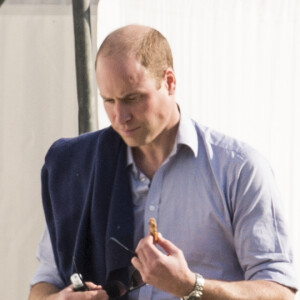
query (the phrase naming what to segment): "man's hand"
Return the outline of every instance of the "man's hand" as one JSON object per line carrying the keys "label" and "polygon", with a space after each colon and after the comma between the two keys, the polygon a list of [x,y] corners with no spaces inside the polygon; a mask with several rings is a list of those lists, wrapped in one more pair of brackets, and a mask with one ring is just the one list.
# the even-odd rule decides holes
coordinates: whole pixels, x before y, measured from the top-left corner
{"label": "man's hand", "polygon": [[90,282],[86,282],[86,284],[89,288],[90,290],[89,291],[79,292],[74,292],[72,286],[69,286],[58,293],[58,297],[54,299],[61,300],[83,300],[87,299],[96,300],[108,300],[108,297],[106,293],[102,288],[101,286],[98,286]]}
{"label": "man's hand", "polygon": [[132,264],[140,273],[144,282],[152,285],[159,289],[163,290],[178,297],[182,297],[190,293],[193,288],[195,281],[195,275],[188,267],[187,263],[181,250],[169,241],[163,238],[161,234],[159,234],[157,244],[167,253],[164,253],[157,248],[154,244],[152,235],[149,235],[142,239],[139,243],[136,249],[137,257],[132,258]]}
{"label": "man's hand", "polygon": [[29,300],[89,300],[107,300],[109,299],[106,292],[102,288],[102,287],[90,282],[86,282],[86,284],[90,290],[83,292],[74,292],[71,285],[60,291],[52,285],[48,283],[39,283],[33,286],[30,293]]}
{"label": "man's hand", "polygon": [[[195,282],[195,274],[189,268],[181,250],[169,241],[165,239],[159,234],[157,244],[167,253],[164,253],[157,248],[153,242],[153,238],[150,234],[139,242],[136,251],[137,257],[132,258],[132,263],[136,269],[140,272],[144,282],[152,285],[157,288],[165,291],[178,297],[182,297],[188,295],[193,289]],[[242,299],[249,300],[293,300],[296,292],[275,282],[263,280],[243,281],[228,282],[216,280],[205,279],[204,291],[203,296],[203,300],[238,300]]]}

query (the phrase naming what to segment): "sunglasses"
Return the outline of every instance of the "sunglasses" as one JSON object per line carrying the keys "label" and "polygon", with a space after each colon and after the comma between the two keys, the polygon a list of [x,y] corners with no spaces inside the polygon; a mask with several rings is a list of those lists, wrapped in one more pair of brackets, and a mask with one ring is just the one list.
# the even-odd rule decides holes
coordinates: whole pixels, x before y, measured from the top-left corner
{"label": "sunglasses", "polygon": [[[117,299],[145,285],[140,274],[138,270],[136,270],[133,266],[129,266],[129,273],[130,281],[129,286],[125,285],[123,282],[116,280],[111,281],[107,283],[106,284],[103,288],[105,289],[108,295],[111,300]],[[116,238],[112,237],[111,236],[110,240],[113,241],[118,245],[124,250],[128,252],[133,256],[138,256],[135,252],[128,248],[118,240]]]}
{"label": "sunglasses", "polygon": [[[129,286],[118,280],[113,280],[106,283],[103,288],[108,295],[110,300],[115,300],[131,292],[140,288],[145,285],[138,270],[136,270],[133,266],[129,266],[129,276],[130,280],[129,282]],[[81,274],[78,271],[74,257],[73,259],[73,265],[75,272],[71,277],[71,283],[72,281],[74,291],[80,291],[89,290],[83,279]],[[128,252],[133,256],[138,256],[135,252],[128,248],[114,237],[109,238],[113,241],[123,249]]]}

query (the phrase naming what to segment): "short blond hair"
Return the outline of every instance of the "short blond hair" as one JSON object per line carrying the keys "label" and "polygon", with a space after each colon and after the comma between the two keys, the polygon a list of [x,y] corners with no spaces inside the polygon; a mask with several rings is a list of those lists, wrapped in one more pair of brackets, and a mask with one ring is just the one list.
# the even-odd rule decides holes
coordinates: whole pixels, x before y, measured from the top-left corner
{"label": "short blond hair", "polygon": [[169,67],[173,68],[173,61],[172,52],[169,44],[165,37],[157,30],[153,28],[139,25],[128,25],[128,26],[120,28],[114,31],[107,36],[101,45],[97,53],[96,64],[97,64],[98,57],[107,57],[115,55],[119,56],[123,55],[128,56],[132,55],[136,57],[139,62],[147,69],[157,82],[159,88],[162,79],[164,75],[164,71]]}

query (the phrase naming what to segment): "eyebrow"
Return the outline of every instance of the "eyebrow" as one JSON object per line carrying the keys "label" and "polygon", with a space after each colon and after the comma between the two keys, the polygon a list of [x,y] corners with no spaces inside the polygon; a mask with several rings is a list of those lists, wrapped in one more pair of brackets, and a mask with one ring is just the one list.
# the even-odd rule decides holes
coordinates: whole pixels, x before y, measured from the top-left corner
{"label": "eyebrow", "polygon": [[[143,93],[139,92],[132,92],[134,93],[130,93],[126,95],[123,97],[117,97],[117,100],[122,100],[120,101],[125,100],[127,99],[138,95],[140,95]],[[104,96],[100,94],[100,96],[104,99],[102,100],[107,100],[112,99],[114,98],[106,97]]]}

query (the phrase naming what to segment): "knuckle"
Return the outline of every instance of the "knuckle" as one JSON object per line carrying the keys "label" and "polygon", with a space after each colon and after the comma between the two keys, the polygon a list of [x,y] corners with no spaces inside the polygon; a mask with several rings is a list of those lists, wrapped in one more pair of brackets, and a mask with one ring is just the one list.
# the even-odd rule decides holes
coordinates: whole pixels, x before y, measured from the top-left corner
{"label": "knuckle", "polygon": [[181,249],[177,249],[177,255],[180,256],[184,256],[183,251]]}
{"label": "knuckle", "polygon": [[151,277],[149,273],[144,273],[142,276],[141,274],[143,282],[148,283],[151,281]]}
{"label": "knuckle", "polygon": [[142,271],[141,275],[143,282],[148,283],[152,282],[151,281],[152,275],[152,268],[151,270],[150,266],[146,266],[148,267],[144,268],[143,273]]}
{"label": "knuckle", "polygon": [[152,262],[151,265],[151,270],[155,270],[153,271],[157,270],[162,269],[160,268],[164,265],[163,264],[160,260],[156,260]]}

